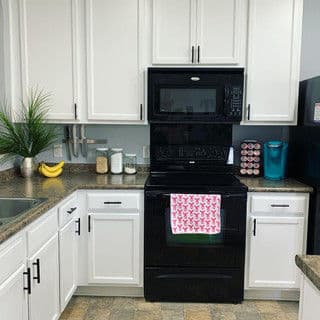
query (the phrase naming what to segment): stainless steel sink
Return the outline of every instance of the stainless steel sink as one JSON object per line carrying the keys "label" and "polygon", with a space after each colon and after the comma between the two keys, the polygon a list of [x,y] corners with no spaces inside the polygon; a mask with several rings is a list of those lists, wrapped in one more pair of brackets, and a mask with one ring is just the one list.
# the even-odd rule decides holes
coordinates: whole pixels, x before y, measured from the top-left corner
{"label": "stainless steel sink", "polygon": [[0,225],[8,222],[17,216],[22,214],[28,210],[33,208],[39,205],[47,199],[43,198],[0,198]]}

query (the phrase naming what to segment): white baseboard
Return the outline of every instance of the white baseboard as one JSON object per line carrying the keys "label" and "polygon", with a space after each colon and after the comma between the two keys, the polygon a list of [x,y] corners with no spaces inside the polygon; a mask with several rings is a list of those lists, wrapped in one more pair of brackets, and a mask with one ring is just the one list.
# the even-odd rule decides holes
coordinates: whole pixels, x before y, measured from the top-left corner
{"label": "white baseboard", "polygon": [[294,301],[299,301],[299,290],[277,290],[271,289],[267,290],[259,289],[246,289],[244,293],[244,299],[251,300],[273,300]]}
{"label": "white baseboard", "polygon": [[130,297],[143,297],[144,295],[143,288],[141,287],[117,287],[95,286],[79,286],[76,291],[74,295],[91,296],[109,296]]}
{"label": "white baseboard", "polygon": [[[83,296],[107,296],[130,297],[144,297],[143,287],[124,287],[90,286],[79,286],[76,291],[74,295]],[[244,291],[244,300],[264,300],[295,301],[299,301],[299,290],[271,290],[253,289],[249,289]]]}

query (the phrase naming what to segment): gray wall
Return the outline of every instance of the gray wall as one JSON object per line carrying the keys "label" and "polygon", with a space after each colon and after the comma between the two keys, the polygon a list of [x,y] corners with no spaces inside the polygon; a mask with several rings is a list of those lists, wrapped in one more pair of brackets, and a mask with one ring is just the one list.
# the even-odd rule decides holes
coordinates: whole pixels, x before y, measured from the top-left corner
{"label": "gray wall", "polygon": [[320,75],[320,0],[304,0],[304,9],[303,26],[302,41],[301,64],[301,80],[309,78]]}
{"label": "gray wall", "polygon": [[[149,133],[149,126],[135,126],[98,125],[94,126],[88,126],[87,129],[86,134],[88,138],[95,138],[108,139],[107,147],[122,147],[126,153],[136,153],[138,158],[138,163],[144,164],[149,162],[148,160],[142,158],[142,149],[144,145],[149,145],[150,136]],[[246,139],[256,139],[262,142],[270,140],[287,140],[288,136],[288,128],[280,126],[265,126],[261,127],[257,126],[245,126],[235,125],[233,128],[233,144],[235,148],[235,162],[238,163],[239,155],[238,151],[240,142]],[[95,148],[98,146],[90,146],[88,158],[84,158],[80,155],[78,159],[73,157],[71,162],[80,163],[93,163],[95,160]],[[53,150],[48,150],[48,151],[38,156],[39,160],[58,162],[61,158],[53,158]],[[66,158],[65,147],[63,145],[64,161],[69,162]],[[60,142],[62,139],[62,127],[60,127],[61,136],[59,138]]]}
{"label": "gray wall", "polygon": [[[92,139],[108,139],[107,147],[109,148],[116,147],[114,148],[120,147],[124,149],[124,153],[137,153],[138,163],[142,164],[146,162],[142,157],[142,149],[144,145],[149,145],[149,126],[131,125],[92,125],[86,127],[86,137]],[[80,153],[78,158],[73,157],[71,162],[80,163],[93,163],[95,160],[95,149],[98,147],[105,147],[105,145],[89,145],[88,156],[87,158],[83,158]],[[56,162],[62,160],[59,158],[53,158],[53,150],[49,150],[39,156],[39,159],[46,161],[52,161]],[[57,142],[60,143],[63,138],[63,126],[60,126],[60,136]],[[63,152],[64,156],[63,159],[67,162],[69,162],[66,157],[65,143],[63,145]]]}

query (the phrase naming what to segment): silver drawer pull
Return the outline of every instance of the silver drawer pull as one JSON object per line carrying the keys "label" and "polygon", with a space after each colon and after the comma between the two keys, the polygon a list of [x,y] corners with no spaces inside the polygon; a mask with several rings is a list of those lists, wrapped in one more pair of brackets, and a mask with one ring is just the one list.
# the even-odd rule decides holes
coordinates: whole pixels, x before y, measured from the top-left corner
{"label": "silver drawer pull", "polygon": [[106,201],[106,202],[103,203],[106,204],[118,204],[119,205],[123,203],[119,201],[113,201],[115,202],[110,201]]}
{"label": "silver drawer pull", "polygon": [[271,207],[278,208],[276,207],[281,208],[287,208],[291,206],[288,204],[271,204]]}

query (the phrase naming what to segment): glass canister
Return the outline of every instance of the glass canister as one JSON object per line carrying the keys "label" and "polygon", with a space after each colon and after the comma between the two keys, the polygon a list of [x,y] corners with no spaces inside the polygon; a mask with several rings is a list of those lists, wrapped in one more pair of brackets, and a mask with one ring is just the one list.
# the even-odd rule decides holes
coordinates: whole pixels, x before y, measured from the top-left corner
{"label": "glass canister", "polygon": [[112,148],[110,152],[110,163],[111,161],[110,169],[111,173],[116,174],[121,174],[123,171],[123,149],[121,148]]}
{"label": "glass canister", "polygon": [[108,158],[108,148],[97,148],[96,151],[96,173],[103,174],[104,174],[108,173],[109,169]]}
{"label": "glass canister", "polygon": [[124,167],[124,172],[127,174],[136,174],[137,172],[137,159],[136,154],[125,154]]}

